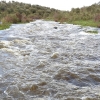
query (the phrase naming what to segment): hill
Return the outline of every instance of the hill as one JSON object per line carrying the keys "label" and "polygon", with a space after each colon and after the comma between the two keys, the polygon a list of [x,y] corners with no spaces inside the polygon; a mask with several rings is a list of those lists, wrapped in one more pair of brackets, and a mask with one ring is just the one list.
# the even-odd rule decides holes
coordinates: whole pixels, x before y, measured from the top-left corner
{"label": "hill", "polygon": [[69,17],[68,21],[73,23],[77,23],[85,25],[94,26],[100,27],[100,1],[99,3],[95,4],[97,3],[91,5],[91,6],[84,7],[80,8],[75,8],[77,9],[72,8],[72,9],[68,14],[68,19]]}
{"label": "hill", "polygon": [[[79,24],[87,26],[91,26],[100,27],[100,2],[96,4],[91,5],[91,6],[79,8],[72,8],[72,10],[70,11],[62,11],[55,9],[47,7],[45,7],[37,5],[33,5],[20,2],[10,1],[8,2],[4,1],[0,1],[0,21],[4,24],[9,26],[9,24],[14,23],[24,23],[28,22],[38,19],[52,20],[62,22],[72,23],[75,24]],[[2,26],[1,24],[0,27]]]}
{"label": "hill", "polygon": [[61,14],[62,16],[63,14],[61,13],[65,13],[64,12],[51,8],[51,9],[47,7],[43,7],[38,5],[34,5],[23,3],[21,1],[21,3],[13,1],[11,3],[11,1],[7,3],[6,1],[1,1],[0,4],[0,19],[2,22],[17,23],[24,22],[22,23],[27,22],[29,22],[33,20],[34,19],[44,19],[57,20],[56,16],[57,17],[59,17],[58,20],[60,20],[60,15],[61,17],[62,18]]}

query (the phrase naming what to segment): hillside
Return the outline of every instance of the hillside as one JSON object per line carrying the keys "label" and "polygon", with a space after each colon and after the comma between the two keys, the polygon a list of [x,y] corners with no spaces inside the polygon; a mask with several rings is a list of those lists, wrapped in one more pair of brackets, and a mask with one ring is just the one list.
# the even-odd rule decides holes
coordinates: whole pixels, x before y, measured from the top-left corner
{"label": "hillside", "polygon": [[[56,17],[58,16],[59,18],[59,15],[63,15],[62,13],[64,12],[51,8],[53,9],[51,9],[47,7],[43,7],[38,5],[33,5],[24,3],[14,2],[16,1],[8,2],[8,3],[4,1],[1,1],[0,4],[0,20],[3,22],[16,23],[23,22],[21,23],[28,22],[29,22],[33,20],[34,19],[51,19],[49,20],[53,19],[53,20],[57,19]],[[60,21],[60,18],[59,19]]]}
{"label": "hillside", "polygon": [[41,6],[37,5],[26,4],[26,3],[12,1],[12,2],[1,1],[0,4],[0,20],[7,25],[7,23],[24,23],[32,21],[34,19],[40,19],[53,20],[61,22],[66,22],[70,23],[79,24],[87,26],[91,26],[100,27],[100,3],[94,4],[90,6],[86,7],[78,8],[72,8],[72,10],[70,11],[62,11],[55,9]]}
{"label": "hillside", "polygon": [[72,10],[67,14],[69,19],[68,20],[68,21],[82,24],[86,25],[84,24],[88,25],[89,23],[89,26],[95,26],[100,27],[100,3],[96,3],[98,4],[94,4],[92,5],[87,7],[77,8],[76,9],[72,8]]}

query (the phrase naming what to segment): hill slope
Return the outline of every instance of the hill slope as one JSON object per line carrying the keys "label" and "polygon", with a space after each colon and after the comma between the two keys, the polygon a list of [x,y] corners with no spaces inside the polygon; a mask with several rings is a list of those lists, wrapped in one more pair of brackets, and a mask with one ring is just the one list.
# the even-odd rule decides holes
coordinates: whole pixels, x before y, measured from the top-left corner
{"label": "hill slope", "polygon": [[34,19],[40,19],[53,20],[61,22],[66,22],[71,23],[84,25],[95,26],[100,27],[100,3],[94,4],[90,6],[86,7],[78,8],[72,8],[72,10],[70,11],[62,11],[51,8],[41,6],[37,5],[33,5],[24,3],[21,2],[21,3],[13,1],[11,2],[1,1],[0,4],[0,20],[4,23],[23,23],[32,21]]}

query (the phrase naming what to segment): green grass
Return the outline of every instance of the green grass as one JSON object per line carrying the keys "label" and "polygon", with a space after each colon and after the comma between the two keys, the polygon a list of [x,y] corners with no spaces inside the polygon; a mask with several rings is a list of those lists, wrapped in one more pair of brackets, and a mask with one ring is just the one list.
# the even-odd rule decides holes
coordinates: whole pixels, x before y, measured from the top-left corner
{"label": "green grass", "polygon": [[[94,22],[93,20],[89,20],[85,21],[83,20],[80,20],[76,21],[72,21],[67,23],[78,25],[81,25],[83,28],[85,26],[98,27],[99,24],[100,26],[100,22]],[[94,30],[88,30],[90,31],[85,31],[86,33],[97,34],[98,34],[98,31]]]}
{"label": "green grass", "polygon": [[79,25],[85,26],[98,27],[98,26],[100,23],[96,22],[95,22],[92,20],[85,20],[87,21],[81,20],[77,20],[79,21],[72,21],[67,23],[69,23]]}
{"label": "green grass", "polygon": [[8,28],[12,25],[7,23],[5,24],[0,24],[0,30],[3,30]]}
{"label": "green grass", "polygon": [[98,34],[98,31],[86,31],[87,33]]}

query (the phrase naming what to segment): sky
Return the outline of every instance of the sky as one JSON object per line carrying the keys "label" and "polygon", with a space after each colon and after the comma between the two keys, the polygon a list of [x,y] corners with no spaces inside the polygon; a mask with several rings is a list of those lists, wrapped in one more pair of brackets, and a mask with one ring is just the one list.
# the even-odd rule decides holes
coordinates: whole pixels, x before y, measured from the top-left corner
{"label": "sky", "polygon": [[[72,8],[76,8],[80,7],[78,8],[85,6],[89,6],[95,3],[98,3],[100,0],[12,0],[15,1],[26,3],[39,5],[47,7],[54,8],[60,10],[67,10],[65,11],[69,10],[69,12]],[[5,1],[9,2],[7,1],[13,1],[11,0],[5,0]],[[1,1],[3,0],[0,0]]]}

